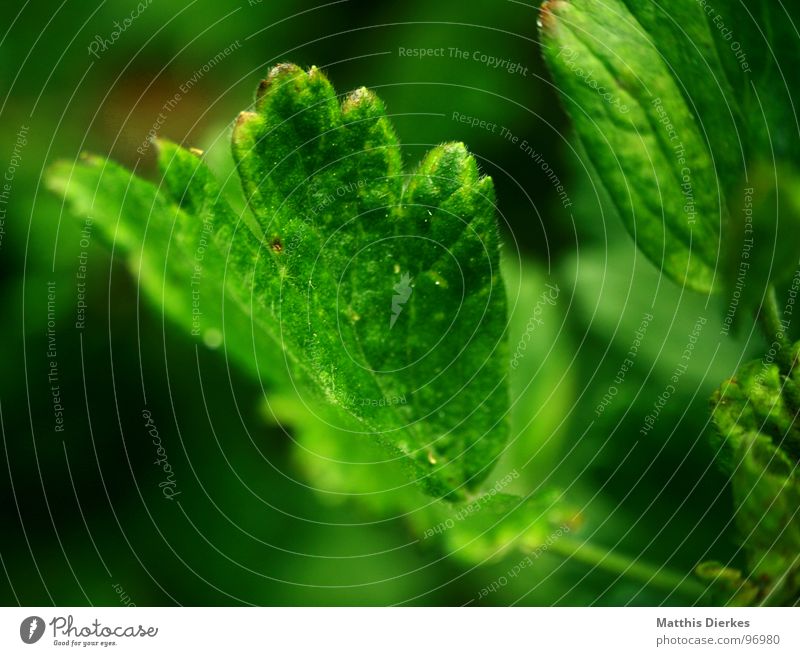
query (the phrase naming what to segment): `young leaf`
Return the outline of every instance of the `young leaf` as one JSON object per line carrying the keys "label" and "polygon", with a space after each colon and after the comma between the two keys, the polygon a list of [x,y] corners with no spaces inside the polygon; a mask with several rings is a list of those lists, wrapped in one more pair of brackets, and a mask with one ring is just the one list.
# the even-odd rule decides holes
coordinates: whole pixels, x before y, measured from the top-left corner
{"label": "young leaf", "polygon": [[340,106],[328,80],[314,67],[307,73],[294,66],[278,66],[260,87],[255,113],[243,113],[236,122],[233,138],[234,154],[248,201],[272,249],[256,262],[259,284],[253,292],[278,326],[284,348],[306,362],[326,400],[355,416],[367,431],[378,433],[410,457],[431,492],[443,496],[480,483],[505,440],[507,395],[504,379],[505,300],[498,270],[498,243],[491,181],[479,176],[476,164],[460,143],[435,148],[404,185],[398,142],[380,101],[364,88],[352,94]]}
{"label": "young leaf", "polygon": [[[542,5],[540,22],[544,54],[579,137],[637,245],[670,278],[693,289],[709,292],[714,284],[718,255],[720,230],[726,214],[710,150],[692,110],[681,90],[684,80],[676,80],[675,73],[689,73],[691,68],[678,56],[665,58],[623,1],[553,0]],[[645,21],[656,22],[638,3],[630,3]],[[680,46],[668,43],[669,31],[663,30],[664,48],[674,49]],[[711,96],[700,104],[705,107],[713,103]],[[702,94],[691,94],[693,104]],[[704,50],[710,49],[706,39],[701,44]],[[711,145],[723,140],[717,135]],[[671,68],[670,59],[680,68]]]}
{"label": "young leaf", "polygon": [[740,463],[733,476],[732,485],[737,516],[737,525],[741,534],[751,573],[762,582],[762,602],[778,605],[796,605],[800,600],[800,480],[797,475],[797,463],[792,461],[765,436],[751,434],[749,441],[743,443],[739,451]]}
{"label": "young leaf", "polygon": [[[191,283],[200,243],[204,248],[199,285],[203,309],[232,301],[251,322],[250,328],[227,337],[227,342],[244,340],[246,349],[276,353],[269,363],[259,365],[283,372],[305,400],[310,392],[339,428],[374,435],[404,457],[428,492],[438,497],[463,498],[485,478],[507,439],[506,304],[499,268],[499,246],[492,181],[482,175],[462,144],[446,144],[433,149],[411,175],[404,174],[398,140],[379,98],[363,88],[340,101],[326,77],[315,67],[306,72],[291,64],[275,67],[258,89],[254,111],[240,113],[233,130],[233,154],[252,217],[237,218],[220,194],[218,183],[195,153],[162,143],[160,159],[165,181],[159,189],[101,161],[58,166],[51,175],[51,185],[68,197],[78,211],[92,211],[111,239],[122,231],[123,248],[148,267],[142,284],[153,298],[185,317],[191,315]],[[163,259],[172,247],[179,262],[165,265]],[[132,201],[124,194],[129,184],[139,190]],[[98,187],[105,203],[92,202]],[[159,226],[152,236],[145,227]],[[74,175],[86,183],[72,184]]]}
{"label": "young leaf", "polygon": [[[800,375],[796,368],[787,376],[782,375],[777,365],[757,360],[745,365],[712,398],[714,422],[718,432],[717,442],[723,466],[730,472],[736,509],[736,522],[747,558],[749,570],[748,587],[758,587],[758,599],[761,603],[796,604],[800,598],[800,480],[797,473],[800,460],[800,429],[797,424],[798,408],[797,404]],[[797,361],[800,350],[796,345],[792,354],[793,362]]]}

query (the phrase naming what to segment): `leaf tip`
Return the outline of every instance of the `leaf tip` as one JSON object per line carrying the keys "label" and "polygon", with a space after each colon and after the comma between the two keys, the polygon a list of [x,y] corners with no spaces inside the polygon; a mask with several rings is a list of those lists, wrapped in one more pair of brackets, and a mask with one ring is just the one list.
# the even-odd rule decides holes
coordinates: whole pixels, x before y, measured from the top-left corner
{"label": "leaf tip", "polygon": [[250,120],[252,120],[258,117],[257,113],[249,111],[241,111],[237,116],[235,123],[237,126]]}
{"label": "leaf tip", "polygon": [[152,144],[155,148],[157,155],[160,157],[167,153],[174,152],[179,146],[170,140],[161,137],[157,137],[152,140]]}
{"label": "leaf tip", "polygon": [[269,91],[275,82],[283,78],[294,77],[303,73],[302,69],[298,66],[292,63],[285,62],[276,65],[270,69],[266,77],[260,81],[256,94],[256,101],[261,100]]}
{"label": "leaf tip", "polygon": [[382,109],[382,104],[377,95],[366,87],[363,86],[349,93],[342,104],[342,112],[346,115],[363,108],[369,109],[375,107]]}
{"label": "leaf tip", "polygon": [[555,28],[557,24],[557,19],[559,11],[569,4],[566,0],[547,0],[540,6],[539,15],[537,22],[538,27],[544,32],[552,32]]}
{"label": "leaf tip", "polygon": [[58,160],[46,166],[44,178],[45,187],[50,191],[57,194],[62,194],[66,186],[66,182],[64,173],[67,163],[62,160]]}
{"label": "leaf tip", "polygon": [[436,167],[451,174],[454,178],[460,180],[463,184],[476,183],[480,176],[475,158],[469,150],[464,142],[457,141],[443,143],[439,146],[436,160],[435,161]]}

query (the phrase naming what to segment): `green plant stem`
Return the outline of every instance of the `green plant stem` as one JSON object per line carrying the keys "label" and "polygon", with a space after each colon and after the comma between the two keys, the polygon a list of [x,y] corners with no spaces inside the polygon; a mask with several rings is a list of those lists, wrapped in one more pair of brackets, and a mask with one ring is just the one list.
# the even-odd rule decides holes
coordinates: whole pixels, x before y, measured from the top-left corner
{"label": "green plant stem", "polygon": [[628,557],[605,549],[594,544],[562,536],[550,546],[551,550],[566,558],[570,558],[605,571],[636,580],[646,585],[657,587],[670,592],[680,592],[688,597],[698,600],[707,593],[707,587],[690,577],[638,560],[632,560]]}
{"label": "green plant stem", "polygon": [[770,345],[777,343],[778,351],[776,360],[784,375],[789,376],[793,366],[791,354],[792,345],[780,320],[780,312],[774,287],[770,285],[766,292],[764,301],[758,313],[758,322],[765,337]]}

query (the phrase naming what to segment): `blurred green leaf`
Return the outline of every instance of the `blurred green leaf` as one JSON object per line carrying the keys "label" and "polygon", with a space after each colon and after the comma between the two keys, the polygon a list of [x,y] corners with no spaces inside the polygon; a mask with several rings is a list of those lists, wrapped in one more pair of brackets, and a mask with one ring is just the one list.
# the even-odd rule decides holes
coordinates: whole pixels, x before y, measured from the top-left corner
{"label": "blurred green leaf", "polygon": [[508,252],[502,263],[503,277],[506,283],[510,315],[508,329],[510,351],[509,372],[511,436],[495,471],[497,477],[517,471],[520,479],[508,490],[523,496],[542,486],[552,488],[556,469],[564,453],[565,441],[573,434],[567,418],[576,400],[577,381],[573,362],[575,347],[570,331],[566,329],[566,308],[570,302],[569,295],[561,285],[561,280],[544,272],[530,259],[514,259]]}
{"label": "blurred green leaf", "polygon": [[770,164],[759,160],[749,170],[746,182],[742,184],[741,209],[732,214],[728,229],[724,234],[726,253],[726,282],[732,325],[738,325],[742,317],[759,309],[767,296],[769,287],[773,284],[777,287],[790,280],[797,270],[800,253],[796,239],[800,226],[800,175],[790,163]]}
{"label": "blurred green leaf", "polygon": [[[619,361],[610,361],[611,371],[606,377],[613,378],[626,357],[632,361],[618,386],[620,394],[630,387],[631,396],[613,401],[622,412],[634,411],[635,395],[649,406],[651,399],[643,399],[640,388],[648,377],[658,386],[675,372],[675,358],[687,348],[692,327],[702,318],[707,321],[696,341],[690,365],[682,375],[682,383],[676,392],[687,394],[685,401],[689,402],[697,387],[704,384],[708,395],[722,378],[728,377],[743,355],[743,345],[732,340],[719,341],[719,336],[724,324],[718,317],[721,313],[700,296],[682,293],[680,289],[665,283],[659,271],[647,260],[641,256],[630,242],[624,241],[609,245],[608,249],[582,249],[580,254],[564,260],[561,272],[569,293],[575,293],[573,321],[587,324],[603,340],[613,339]],[[605,379],[598,391],[607,392],[609,380]],[[629,352],[633,347],[635,353],[632,359]]]}
{"label": "blurred green leaf", "polygon": [[[237,362],[270,382],[280,381],[282,370],[271,365],[281,353],[272,340],[254,340],[246,296],[225,295],[226,256],[238,222],[216,190],[216,182],[198,156],[167,142],[160,142],[160,161],[167,174],[163,187],[157,187],[116,164],[98,157],[87,155],[79,163],[59,162],[51,167],[47,180],[50,189],[67,198],[76,217],[91,217],[105,242],[119,255],[126,258],[128,267],[147,297],[188,333],[213,348],[218,347],[223,340],[228,351]],[[186,175],[188,187],[181,189],[177,175]],[[213,228],[215,214],[220,229]]]}
{"label": "blurred green leaf", "polygon": [[797,127],[797,108],[800,97],[800,81],[795,73],[800,67],[800,51],[797,47],[800,5],[792,2],[762,2],[745,5],[739,0],[719,0],[706,6],[709,24],[721,37],[718,41],[720,55],[746,122],[745,131],[749,143],[744,144],[747,157],[766,158],[797,163],[800,138]]}

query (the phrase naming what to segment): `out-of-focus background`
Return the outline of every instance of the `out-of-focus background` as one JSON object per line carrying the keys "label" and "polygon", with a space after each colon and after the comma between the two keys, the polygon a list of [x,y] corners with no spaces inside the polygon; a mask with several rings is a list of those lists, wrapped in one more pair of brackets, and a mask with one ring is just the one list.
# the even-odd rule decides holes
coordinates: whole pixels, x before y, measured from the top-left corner
{"label": "out-of-focus background", "polygon": [[[561,291],[525,362],[533,382],[534,428],[552,451],[548,472],[523,471],[531,484],[544,475],[567,490],[582,511],[584,531],[605,548],[686,573],[704,559],[737,562],[727,482],[716,470],[707,438],[709,394],[758,343],[748,334],[719,340],[721,308],[674,286],[641,257],[584,162],[539,55],[535,4],[508,0],[301,3],[287,0],[93,2],[65,1],[7,6],[0,44],[0,186],[0,418],[4,466],[0,470],[0,603],[25,605],[300,604],[680,604],[687,599],[545,552],[518,577],[506,577],[519,553],[477,568],[445,555],[433,540],[420,540],[401,519],[384,520],[356,502],[317,494],[298,467],[287,432],[268,420],[261,386],[228,364],[223,348],[198,347],[138,295],[135,282],[100,239],[43,187],[47,164],[88,151],[109,157],[154,180],[157,173],[148,134],[207,150],[210,165],[228,174],[230,126],[270,66],[285,61],[324,69],[340,93],[364,85],[379,92],[394,119],[410,166],[433,144],[462,139],[496,182],[504,241],[510,253],[521,252],[540,280],[558,284]],[[689,368],[645,437],[640,433],[701,316],[708,320]],[[180,490],[180,505],[165,499],[151,437],[141,413],[148,408]],[[647,314],[652,314],[632,369],[615,382]],[[476,602],[481,590],[503,577],[507,583]],[[517,446],[522,454],[538,452],[536,439]]]}

